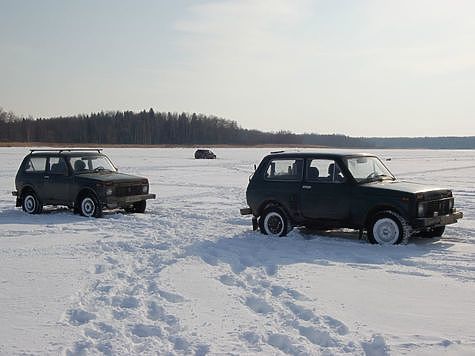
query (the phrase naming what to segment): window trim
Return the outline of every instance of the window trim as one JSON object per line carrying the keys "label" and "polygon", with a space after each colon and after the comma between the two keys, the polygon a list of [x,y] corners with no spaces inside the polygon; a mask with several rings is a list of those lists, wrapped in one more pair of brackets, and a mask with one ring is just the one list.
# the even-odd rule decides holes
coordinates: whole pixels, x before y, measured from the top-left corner
{"label": "window trim", "polygon": [[[57,176],[68,176],[69,174],[69,169],[68,164],[64,156],[49,156],[48,158],[47,156],[47,161],[46,166],[47,164],[48,170],[44,172],[48,173],[46,174]],[[60,160],[62,159],[66,168],[64,173],[57,173],[51,172],[51,165],[50,160],[53,158],[57,158]]]}
{"label": "window trim", "polygon": [[[305,163],[305,159],[303,158],[294,158],[290,157],[292,158],[271,158],[267,163],[264,170],[263,171],[263,178],[265,181],[274,182],[301,182],[303,178],[303,174],[304,168],[303,164]],[[302,168],[299,176],[295,179],[277,179],[267,178],[266,174],[272,162],[277,161],[293,161],[291,160],[298,161],[302,161]]]}
{"label": "window trim", "polygon": [[[23,168],[23,173],[26,174],[44,174],[48,171],[46,171],[46,167],[48,162],[49,157],[47,156],[32,156],[30,155],[27,160],[26,159]],[[32,161],[30,160],[33,158],[41,158],[45,159],[45,165],[42,171],[38,170],[28,171],[27,168],[28,163]]]}
{"label": "window trim", "polygon": [[[331,158],[313,157],[315,158],[308,158],[306,159],[305,172],[305,182],[316,184],[343,184],[347,182],[348,180],[340,166],[340,164],[335,159]],[[333,162],[333,164],[337,165],[344,179],[344,181],[339,182],[334,180],[330,181],[319,181],[314,179],[310,179],[308,176],[309,169],[312,161],[314,161],[315,160],[324,160]]]}

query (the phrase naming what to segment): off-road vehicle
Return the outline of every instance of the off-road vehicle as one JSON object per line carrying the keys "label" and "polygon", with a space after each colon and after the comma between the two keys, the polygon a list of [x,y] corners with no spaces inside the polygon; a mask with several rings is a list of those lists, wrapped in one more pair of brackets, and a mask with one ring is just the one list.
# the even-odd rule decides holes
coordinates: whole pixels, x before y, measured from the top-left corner
{"label": "off-road vehicle", "polygon": [[63,205],[74,209],[74,211],[88,217],[100,217],[104,208],[122,208],[129,212],[143,213],[146,208],[146,199],[155,199],[155,194],[149,194],[149,184],[146,178],[120,173],[107,156],[102,153],[100,149],[87,150],[83,149],[61,149],[57,150],[33,150],[23,159],[15,179],[16,191],[12,192],[16,199],[16,206],[31,214],[41,213],[44,205]]}
{"label": "off-road vehicle", "polygon": [[216,155],[210,150],[204,149],[200,149],[196,150],[194,155],[195,159],[216,159]]}
{"label": "off-road vehicle", "polygon": [[455,223],[464,216],[461,212],[457,212],[454,206],[454,199],[451,190],[431,187],[425,185],[397,180],[377,156],[366,154],[307,153],[274,152],[264,158],[250,179],[246,193],[248,208],[240,209],[243,215],[252,214],[253,229],[268,235],[285,236],[293,226],[305,226],[318,229],[349,228],[359,230],[361,237],[366,229],[369,242],[383,244],[393,244],[406,243],[411,235],[415,234],[426,237],[438,237],[443,234],[446,225]]}

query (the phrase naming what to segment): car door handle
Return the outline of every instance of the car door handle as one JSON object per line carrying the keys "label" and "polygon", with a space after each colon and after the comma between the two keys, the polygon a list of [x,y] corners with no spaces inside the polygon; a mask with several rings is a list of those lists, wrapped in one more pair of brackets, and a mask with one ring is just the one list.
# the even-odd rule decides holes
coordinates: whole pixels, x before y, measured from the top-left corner
{"label": "car door handle", "polygon": [[309,185],[304,185],[303,184],[302,189],[310,189],[313,188]]}
{"label": "car door handle", "polygon": [[44,176],[44,179],[49,179],[51,177],[47,176]]}

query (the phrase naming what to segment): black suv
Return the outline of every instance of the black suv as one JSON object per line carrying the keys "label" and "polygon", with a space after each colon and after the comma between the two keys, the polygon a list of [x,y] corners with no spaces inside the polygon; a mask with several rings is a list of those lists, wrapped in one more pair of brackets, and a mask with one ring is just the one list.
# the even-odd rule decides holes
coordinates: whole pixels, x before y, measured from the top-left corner
{"label": "black suv", "polygon": [[146,178],[120,173],[106,155],[102,154],[100,149],[88,150],[60,149],[62,150],[33,150],[23,159],[15,179],[16,191],[12,192],[16,198],[16,207],[22,207],[25,212],[32,214],[37,214],[41,212],[44,205],[65,205],[84,216],[91,217],[100,217],[104,208],[123,208],[129,212],[143,213],[146,208],[146,199],[155,199],[155,194],[149,194],[149,184]]}
{"label": "black suv", "polygon": [[295,153],[276,152],[264,158],[251,178],[246,193],[248,208],[241,209],[241,215],[253,214],[253,230],[259,229],[263,234],[285,236],[293,226],[305,226],[318,229],[349,228],[360,230],[360,237],[366,229],[370,243],[393,244],[406,243],[412,234],[427,237],[437,237],[442,235],[445,229],[445,225],[455,223],[463,216],[462,212],[456,212],[452,190],[429,187],[421,184],[398,181],[383,163],[375,155],[361,154],[312,153]]}
{"label": "black suv", "polygon": [[195,159],[216,159],[216,155],[210,150],[204,149],[200,149],[196,150],[194,155]]}

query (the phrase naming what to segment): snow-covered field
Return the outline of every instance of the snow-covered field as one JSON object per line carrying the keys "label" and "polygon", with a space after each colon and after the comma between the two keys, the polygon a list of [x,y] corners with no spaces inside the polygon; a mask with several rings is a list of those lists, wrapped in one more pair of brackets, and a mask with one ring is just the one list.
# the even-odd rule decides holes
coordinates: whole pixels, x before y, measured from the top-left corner
{"label": "snow-covered field", "polygon": [[374,152],[391,160],[386,163],[398,177],[454,188],[457,207],[465,213],[464,219],[449,228],[440,240],[414,239],[406,246],[376,247],[358,239],[355,233],[348,231],[320,233],[295,229],[285,238],[273,239],[252,231],[249,217],[241,217],[238,209],[245,206],[245,188],[253,167],[270,149],[215,149],[218,160],[193,160],[193,149],[105,149],[122,172],[147,176],[158,199],[149,202],[146,214],[125,214],[108,211],[102,219],[83,218],[64,209],[50,210],[38,216],[27,215],[15,207],[11,192],[19,163],[28,150],[24,148],[0,148],[0,354],[232,354],[353,354],[362,355],[413,354],[434,355],[438,354],[475,355],[475,151],[392,150]]}

